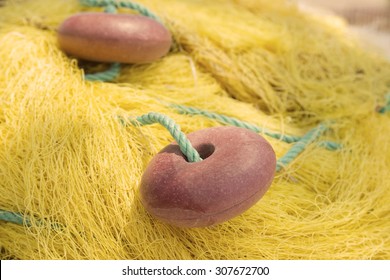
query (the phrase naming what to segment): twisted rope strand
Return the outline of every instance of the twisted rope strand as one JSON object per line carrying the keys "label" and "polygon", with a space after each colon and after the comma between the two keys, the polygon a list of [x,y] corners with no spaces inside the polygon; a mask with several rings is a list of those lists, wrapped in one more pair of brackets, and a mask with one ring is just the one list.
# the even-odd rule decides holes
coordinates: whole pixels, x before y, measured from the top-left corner
{"label": "twisted rope strand", "polygon": [[337,143],[332,141],[320,141],[319,143],[318,141],[318,146],[321,147],[323,147],[327,149],[327,150],[334,151],[338,150],[342,148],[342,144]]}
{"label": "twisted rope strand", "polygon": [[201,115],[207,117],[207,118],[216,120],[222,123],[248,129],[257,133],[263,133],[269,136],[280,140],[289,143],[291,143],[299,141],[300,137],[294,136],[285,135],[262,129],[257,126],[228,116],[207,111],[192,107],[185,106],[176,104],[170,104],[170,107],[176,109],[179,113],[183,114],[196,115]]}
{"label": "twisted rope strand", "polygon": [[16,224],[22,225],[31,226],[31,223],[28,217],[26,217],[20,213],[8,211],[0,209],[0,220],[13,223]]}
{"label": "twisted rope strand", "polygon": [[113,14],[117,13],[117,9],[115,5],[111,4],[109,4],[109,6],[108,4],[104,10],[105,13],[113,13]]}
{"label": "twisted rope strand", "polygon": [[118,8],[119,7],[131,9],[136,11],[145,16],[153,19],[161,23],[161,19],[148,9],[144,6],[138,3],[133,2],[129,1],[124,1],[104,0],[80,0],[80,4],[91,7],[103,7],[111,5],[116,7]]}
{"label": "twisted rope strand", "polygon": [[[187,158],[189,162],[198,162],[202,160],[198,152],[193,147],[188,139],[185,135],[180,129],[180,126],[177,124],[169,117],[159,113],[151,112],[152,113],[145,114],[134,119],[129,119],[129,122],[133,125],[137,126],[138,125],[147,125],[151,124],[158,123],[164,126],[168,130],[179,146],[181,151]],[[120,118],[121,124],[126,124],[122,118]]]}
{"label": "twisted rope strand", "polygon": [[[30,227],[32,226],[32,223],[29,217],[18,212],[14,212],[1,209],[0,210],[0,221],[10,222],[14,224]],[[37,221],[37,225],[40,226],[48,226],[55,230],[61,230],[65,227],[59,223],[55,222],[51,222],[47,220],[39,219]]]}
{"label": "twisted rope strand", "polygon": [[225,124],[232,125],[237,127],[246,128],[253,131],[257,133],[263,133],[273,138],[278,139],[287,143],[293,143],[298,141],[302,138],[298,136],[285,135],[278,133],[259,128],[258,126],[224,115],[215,113],[209,111],[203,110],[197,108],[191,107],[175,104],[170,104],[170,107],[176,109],[179,113],[183,114],[196,115],[201,115],[206,117],[210,119],[213,119]]}
{"label": "twisted rope strand", "polygon": [[248,129],[258,133],[262,131],[256,126],[249,123],[244,122],[237,120],[237,119],[225,116],[225,115],[213,113],[208,111],[182,105],[175,104],[171,104],[168,106],[177,110],[180,114],[195,115],[201,115],[211,119],[213,119],[225,124],[230,124],[239,127]]}
{"label": "twisted rope strand", "polygon": [[[118,77],[120,73],[121,67],[122,66],[118,63],[115,63],[111,64],[110,68],[105,71],[100,72],[92,74],[86,74],[84,77],[85,80],[90,81],[100,81],[105,82],[112,81]],[[117,12],[116,6],[112,3],[108,3],[105,8],[104,12],[109,13],[113,13],[113,14]]]}
{"label": "twisted rope strand", "polygon": [[[123,126],[127,126],[129,124],[136,126],[150,125],[151,124],[158,123],[162,125],[167,129],[178,144],[182,153],[186,156],[189,162],[200,162],[202,160],[198,152],[194,148],[186,136],[180,129],[179,125],[177,124],[169,117],[159,113],[151,112],[152,113],[145,114],[135,118],[129,118],[125,119],[122,117],[118,117],[120,122]],[[321,134],[327,130],[327,126],[321,125],[311,130],[305,135],[281,158],[277,162],[276,172],[278,172],[284,168],[298,156],[308,145],[316,140]],[[20,225],[32,226],[29,218],[19,213],[4,210],[0,210],[0,220]],[[63,226],[57,223],[51,223],[51,227],[54,229],[61,229]],[[247,123],[247,127],[243,126],[240,126],[248,129],[253,126]],[[39,224],[43,225],[46,223],[42,220]],[[241,121],[235,120],[239,124],[241,125]],[[215,117],[219,116],[215,113]]]}
{"label": "twisted rope strand", "polygon": [[121,68],[121,65],[118,63],[113,63],[108,70],[92,74],[86,74],[84,77],[85,80],[90,81],[100,81],[104,82],[111,81],[115,79],[119,76]]}
{"label": "twisted rope strand", "polygon": [[[216,120],[222,123],[248,129],[253,131],[257,133],[262,133],[275,139],[288,143],[294,143],[300,141],[303,137],[286,135],[260,128],[257,126],[228,116],[207,111],[195,108],[176,104],[170,104],[169,107],[176,109],[179,113],[183,114],[194,115],[201,115],[207,117],[207,118]],[[319,145],[329,150],[336,150],[342,147],[340,144],[330,141],[321,141]]]}
{"label": "twisted rope strand", "polygon": [[326,131],[327,127],[322,124],[321,123],[318,127],[314,128],[308,132],[296,143],[293,146],[283,157],[277,160],[277,165],[276,170],[277,172],[284,168],[289,164],[311,143],[318,139],[320,135]]}

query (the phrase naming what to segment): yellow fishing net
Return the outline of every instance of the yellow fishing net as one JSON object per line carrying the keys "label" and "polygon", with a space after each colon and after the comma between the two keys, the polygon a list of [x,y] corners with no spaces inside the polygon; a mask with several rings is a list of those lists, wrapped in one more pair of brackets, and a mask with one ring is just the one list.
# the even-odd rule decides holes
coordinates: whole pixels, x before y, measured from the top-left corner
{"label": "yellow fishing net", "polygon": [[[176,45],[167,56],[154,63],[146,65],[123,65],[119,77],[112,82],[89,82],[84,79],[84,73],[100,70],[105,65],[83,64],[60,51],[56,39],[56,29],[66,17],[81,11],[102,11],[102,9],[82,6],[78,1],[10,0],[0,2],[0,135],[0,209],[20,213],[31,221],[30,226],[0,221],[0,255],[2,259],[390,259],[390,113],[380,114],[375,109],[385,104],[385,96],[390,90],[390,62],[360,48],[341,22],[333,23],[304,14],[287,1],[249,0],[164,0],[138,0],[162,19],[173,35]],[[185,133],[223,124],[200,115],[183,115],[167,105],[171,103],[190,106],[230,116],[279,133],[302,136],[319,123],[328,122],[330,129],[320,139],[341,143],[342,149],[330,151],[313,142],[293,162],[277,173],[271,188],[259,202],[244,214],[222,224],[205,228],[186,229],[170,226],[151,217],[141,205],[139,195],[140,179],[148,163],[157,152],[174,139],[161,125],[123,127],[118,120],[117,115],[135,117],[153,111],[165,114],[175,120]],[[282,157],[293,145],[265,136],[275,150],[277,158]],[[133,13],[127,9],[118,9],[122,13]]]}

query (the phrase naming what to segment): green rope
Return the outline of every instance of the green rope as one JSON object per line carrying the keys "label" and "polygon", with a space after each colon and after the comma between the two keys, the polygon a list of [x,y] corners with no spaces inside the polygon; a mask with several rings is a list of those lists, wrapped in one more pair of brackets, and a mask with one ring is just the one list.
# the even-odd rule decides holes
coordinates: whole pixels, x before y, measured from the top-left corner
{"label": "green rope", "polygon": [[0,209],[0,220],[13,223],[16,224],[22,225],[31,226],[31,223],[29,219],[21,214],[16,212],[12,212]]}
{"label": "green rope", "polygon": [[[231,125],[238,127],[245,128],[253,131],[257,133],[262,133],[273,138],[280,140],[287,143],[294,143],[300,141],[302,137],[286,135],[264,129],[257,126],[228,116],[207,111],[192,107],[174,104],[169,104],[169,107],[176,109],[180,114],[197,115],[201,115],[207,117],[207,118],[216,120],[221,123]],[[321,147],[324,147],[329,150],[335,150],[340,149],[341,145],[337,143],[329,141],[323,141],[319,143]]]}
{"label": "green rope", "polygon": [[342,147],[342,145],[338,143],[331,141],[320,141],[318,144],[319,147],[322,147],[326,149],[331,151],[335,151],[341,149]]}
{"label": "green rope", "polygon": [[[20,213],[16,212],[9,211],[1,209],[0,210],[0,221],[10,222],[19,225],[29,226],[28,227],[32,226],[32,223],[29,217]],[[54,223],[44,220],[37,220],[37,225],[40,226],[49,226],[53,229],[56,230],[60,230],[64,228],[64,226],[58,223],[54,222]]]}
{"label": "green rope", "polygon": [[[248,129],[257,133],[261,133],[288,143],[295,143],[291,149],[281,158],[277,162],[276,171],[278,172],[284,168],[289,164],[310,144],[318,139],[328,128],[322,124],[311,130],[302,137],[285,135],[260,128],[252,124],[241,121],[231,117],[181,105],[171,104],[170,106],[182,114],[201,115],[218,121],[222,123]],[[199,154],[193,147],[183,132],[181,132],[180,127],[170,118],[161,114],[152,112],[127,121],[120,117],[119,119],[123,125],[127,125],[128,122],[133,125],[146,125],[159,123],[167,129],[179,145],[180,149],[190,162],[198,162],[202,160]],[[105,6],[105,12],[110,13],[115,13],[118,6],[133,9],[138,11],[143,15],[147,16],[161,22],[158,17],[139,4],[130,2],[118,2],[111,0],[80,0],[81,3],[87,6]],[[115,79],[119,75],[120,69],[120,63],[115,63],[106,71],[94,74],[89,74],[85,75],[85,79],[91,81],[107,81]],[[20,213],[8,211],[0,209],[0,221],[5,221],[20,225],[31,226],[31,220]],[[326,141],[322,141],[320,145],[333,150],[339,149],[340,145],[337,143]],[[390,111],[390,93],[387,97],[387,101],[386,105],[377,111],[382,114]],[[51,227],[55,229],[62,228],[62,225],[52,222]],[[39,224],[46,224],[42,220]]]}
{"label": "green rope", "polygon": [[277,161],[277,166],[276,170],[277,172],[284,168],[296,158],[308,145],[316,140],[321,134],[327,130],[327,127],[322,124],[321,123],[318,127],[314,128],[308,132],[296,143],[293,146],[284,156]]}
{"label": "green rope", "polygon": [[[86,74],[84,78],[88,81],[99,81],[106,82],[111,81],[115,79],[119,76],[121,68],[121,65],[118,63],[114,63],[112,64],[111,64],[110,68],[105,71],[100,72],[92,74]],[[107,13],[116,13],[117,11],[116,6],[112,3],[108,3],[110,4],[107,4],[104,11]]]}
{"label": "green rope", "polygon": [[131,9],[139,12],[140,14],[153,19],[161,23],[162,22],[160,18],[158,17],[144,6],[140,4],[129,1],[125,1],[105,0],[80,0],[80,4],[91,7],[105,7],[109,5],[112,5],[118,8],[120,7],[125,8]]}
{"label": "green rope", "polygon": [[104,12],[106,13],[110,13],[114,14],[117,13],[117,9],[115,5],[111,4],[109,4],[105,7]]}
{"label": "green rope", "polygon": [[278,133],[259,128],[255,125],[245,122],[239,120],[228,116],[211,112],[205,110],[197,109],[197,108],[174,104],[170,104],[169,107],[176,109],[180,114],[199,115],[205,116],[207,118],[216,120],[221,123],[235,126],[248,129],[257,133],[261,133],[288,143],[296,142],[300,140],[300,137],[294,136],[285,135]]}
{"label": "green rope", "polygon": [[86,74],[84,78],[88,81],[103,81],[101,82],[111,81],[117,78],[119,75],[121,69],[121,65],[118,63],[113,63],[108,70],[92,74]]}
{"label": "green rope", "polygon": [[[191,144],[187,137],[180,129],[179,125],[174,122],[171,118],[162,114],[151,112],[152,113],[145,114],[135,118],[127,118],[119,117],[119,120],[124,127],[130,124],[134,126],[147,125],[158,123],[164,126],[170,133],[179,145],[181,151],[187,158],[189,162],[198,162],[202,160],[199,154]],[[277,162],[276,172],[279,172],[297,157],[308,145],[316,140],[321,134],[327,130],[327,126],[321,125],[311,130],[297,141],[289,151],[281,158]],[[31,225],[30,219],[19,213],[2,210],[0,210],[0,220],[20,225],[32,226]],[[55,223],[51,223],[51,227],[54,229],[60,229],[64,227],[61,224]],[[240,126],[248,129],[252,125],[244,123],[249,127]],[[44,221],[38,223],[44,225]],[[237,120],[241,124],[237,119]]]}
{"label": "green rope", "polygon": [[[212,119],[216,120],[222,123],[248,129],[253,131],[257,133],[263,133],[271,137],[278,139],[287,143],[295,143],[291,149],[281,158],[277,161],[277,165],[276,172],[280,171],[282,168],[286,166],[298,156],[308,145],[316,140],[321,134],[327,130],[327,127],[322,124],[315,128],[311,130],[305,135],[302,137],[285,135],[278,133],[262,129],[252,124],[245,122],[239,120],[234,118],[219,114],[203,110],[197,109],[197,108],[174,104],[170,104],[169,107],[176,109],[179,113],[183,114],[196,115],[201,115],[206,117]],[[337,143],[329,141],[320,141],[319,145],[329,150],[337,150],[341,148],[341,145]]]}
{"label": "green rope", "polygon": [[386,97],[386,105],[380,108],[379,108],[378,112],[381,114],[385,114],[386,112],[390,112],[390,92]]}
{"label": "green rope", "polygon": [[[133,119],[128,119],[127,123],[122,117],[119,117],[120,122],[125,126],[129,123],[132,125],[147,125],[157,123],[159,123],[168,129],[168,130],[179,145],[180,149],[190,162],[197,162],[202,160],[185,135],[185,134],[180,131],[180,127],[170,118],[162,114],[152,112]],[[308,145],[316,140],[324,132],[328,129],[325,125],[321,124],[319,126],[311,130],[298,140],[293,146],[277,163],[277,171],[279,171],[286,166],[298,156]],[[329,146],[334,149],[339,148],[338,143],[328,142],[319,142],[325,146]],[[253,127],[250,124],[244,123],[250,127]],[[241,125],[240,121],[233,119],[236,121]],[[332,147],[333,143],[338,146]],[[221,115],[214,114],[219,117],[221,117]],[[238,126],[248,129],[248,127]],[[197,110],[192,108],[190,109]]]}
{"label": "green rope", "polygon": [[[170,133],[179,145],[181,151],[187,158],[189,162],[198,162],[202,160],[199,154],[193,147],[188,139],[183,132],[181,132],[179,125],[175,123],[172,119],[167,116],[157,113],[152,112],[138,117],[134,119],[129,119],[129,123],[133,125],[147,125],[151,124],[158,123],[164,126]],[[126,121],[120,117],[120,120],[123,125],[126,125]]]}

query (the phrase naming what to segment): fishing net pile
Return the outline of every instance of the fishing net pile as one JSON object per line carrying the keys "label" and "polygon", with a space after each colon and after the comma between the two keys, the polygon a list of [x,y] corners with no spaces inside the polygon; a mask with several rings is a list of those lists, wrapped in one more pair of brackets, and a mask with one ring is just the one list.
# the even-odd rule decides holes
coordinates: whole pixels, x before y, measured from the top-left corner
{"label": "fishing net pile", "polygon": [[[63,53],[58,46],[56,28],[70,15],[84,11],[102,11],[102,8],[81,5],[78,1],[8,0],[0,3],[0,209],[20,214],[23,218],[23,225],[0,220],[0,255],[2,259],[390,259],[390,116],[386,109],[386,96],[390,90],[390,63],[378,55],[361,48],[341,22],[334,23],[302,13],[289,1],[245,0],[165,0],[138,0],[159,16],[174,38],[174,44],[169,54],[154,63],[138,65],[123,65],[119,74],[113,81],[87,81],[84,75],[106,69],[108,65],[79,61]],[[118,115],[133,118],[149,112],[163,113],[176,121],[185,134],[205,128],[226,125],[219,121],[200,114],[182,114],[174,105],[188,106],[231,117],[283,135],[303,135],[320,124],[326,124],[328,130],[306,148],[294,160],[277,172],[271,187],[262,199],[245,213],[222,224],[204,228],[178,228],[156,220],[146,212],[139,199],[139,186],[142,174],[154,155],[173,140],[168,131],[158,124],[147,126],[124,126],[118,119]],[[280,159],[293,145],[265,135]],[[333,141],[341,146],[337,149],[326,149],[320,141]],[[118,13],[136,13],[128,9],[119,9]]]}

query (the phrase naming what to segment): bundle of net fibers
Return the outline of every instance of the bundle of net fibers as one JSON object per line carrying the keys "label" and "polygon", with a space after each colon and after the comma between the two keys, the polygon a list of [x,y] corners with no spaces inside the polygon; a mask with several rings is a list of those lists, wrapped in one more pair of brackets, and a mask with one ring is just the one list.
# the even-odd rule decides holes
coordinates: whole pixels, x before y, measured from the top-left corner
{"label": "bundle of net fibers", "polygon": [[[142,65],[123,65],[119,75],[113,82],[93,82],[84,80],[84,74],[104,69],[107,65],[83,63],[64,54],[58,47],[56,29],[66,17],[81,11],[103,11],[99,8],[82,6],[78,1],[10,0],[1,2],[0,15],[0,209],[22,214],[24,225],[0,221],[1,259],[390,259],[390,117],[388,111],[380,115],[375,108],[386,104],[385,96],[390,89],[390,64],[380,57],[362,49],[340,24],[335,25],[302,13],[286,1],[221,0],[215,1],[144,0],[139,2],[157,14],[172,33],[175,42],[170,54],[153,63]],[[123,126],[117,116],[135,117],[151,112],[159,112],[175,120],[185,134],[205,128],[225,125],[217,120],[198,114],[181,114],[172,104],[192,107],[232,117],[281,134],[302,136],[319,123],[326,123],[329,129],[300,153],[296,158],[276,174],[271,187],[264,197],[246,212],[222,224],[203,228],[179,228],[160,222],[147,213],[140,202],[139,185],[143,172],[154,155],[173,140],[168,131],[158,124],[147,126]],[[283,157],[293,145],[265,135],[275,151],[277,158]],[[338,142],[342,147],[334,151],[324,148],[319,141]],[[119,13],[135,13],[127,9],[118,9]]]}

